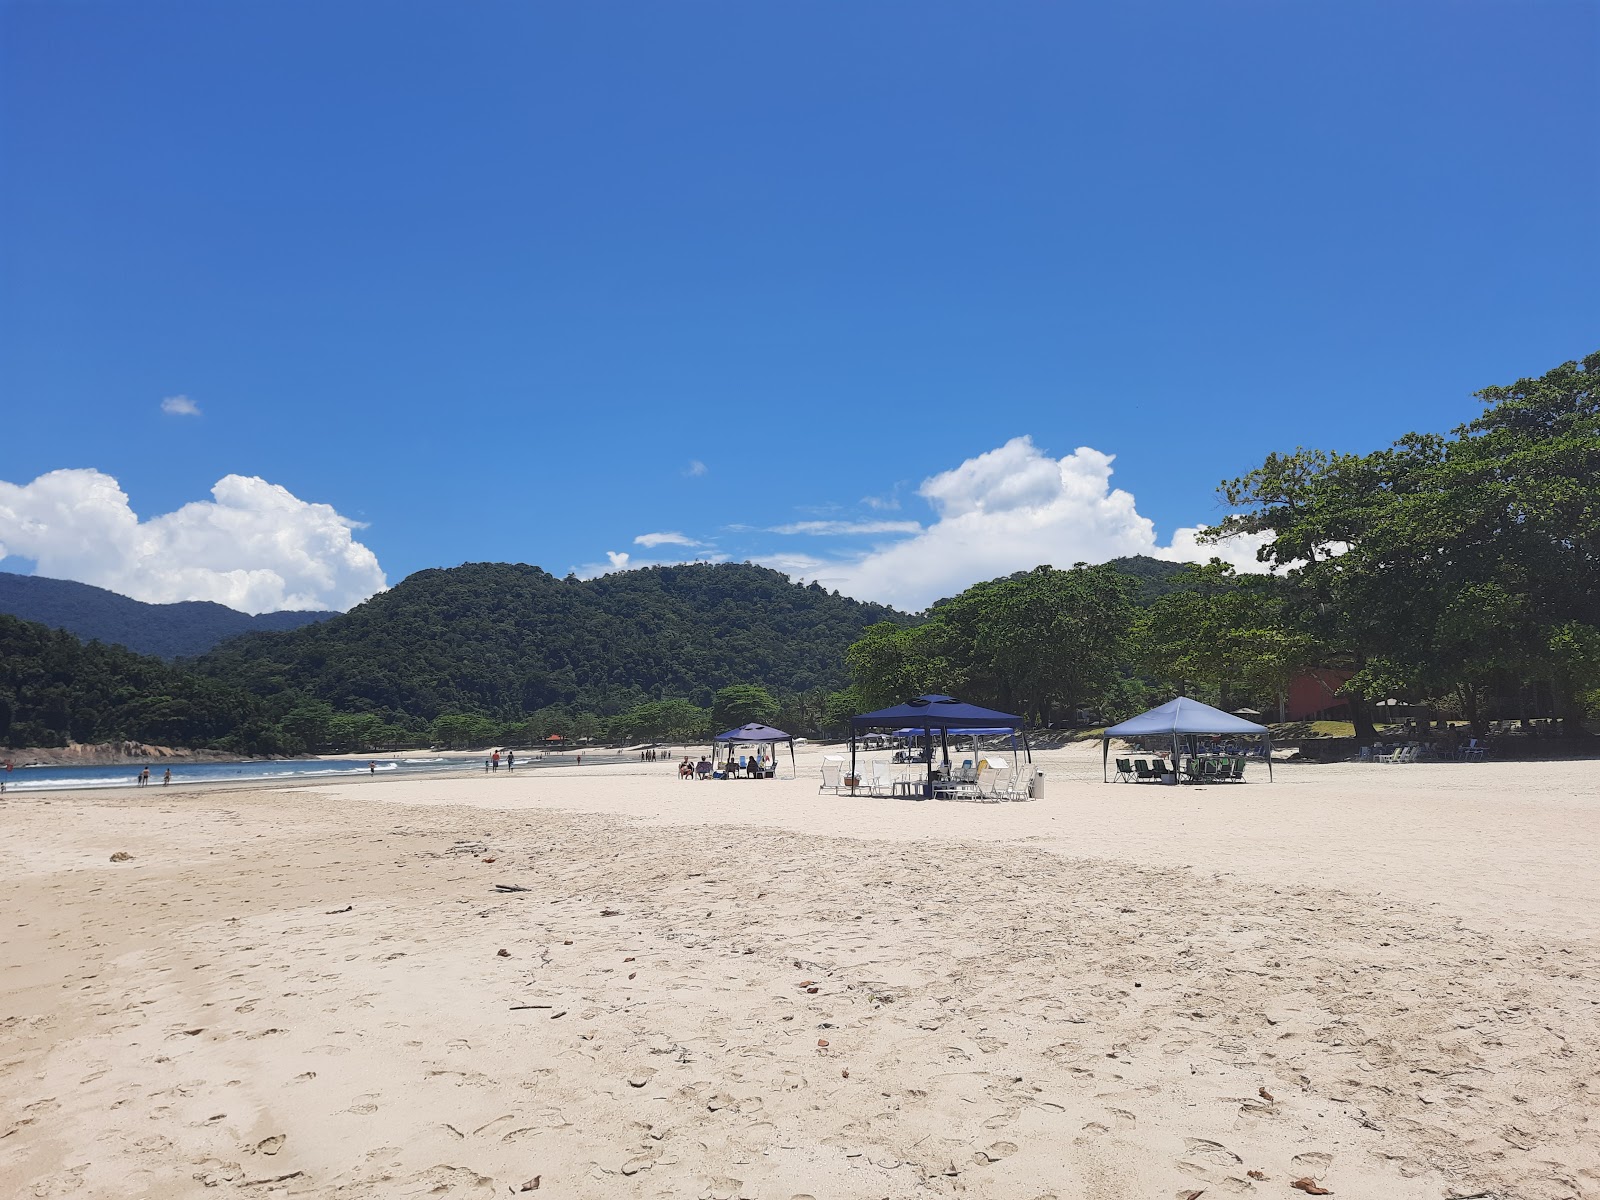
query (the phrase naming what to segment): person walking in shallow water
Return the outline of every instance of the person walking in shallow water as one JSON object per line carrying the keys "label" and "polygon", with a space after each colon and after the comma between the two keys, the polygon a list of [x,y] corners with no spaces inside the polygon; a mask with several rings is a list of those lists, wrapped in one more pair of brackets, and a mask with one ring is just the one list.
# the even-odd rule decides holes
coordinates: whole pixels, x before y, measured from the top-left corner
{"label": "person walking in shallow water", "polygon": [[138,780],[140,786],[145,786],[148,784],[150,775],[149,769],[146,765],[141,771]]}
{"label": "person walking in shallow water", "polygon": [[164,770],[163,785],[164,786],[170,785],[172,781],[172,773],[170,767],[169,767]]}

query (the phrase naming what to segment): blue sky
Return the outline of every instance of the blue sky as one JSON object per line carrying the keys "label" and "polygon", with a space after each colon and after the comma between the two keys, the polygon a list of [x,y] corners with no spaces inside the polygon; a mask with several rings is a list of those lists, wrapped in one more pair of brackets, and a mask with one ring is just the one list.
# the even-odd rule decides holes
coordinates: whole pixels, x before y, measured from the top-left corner
{"label": "blue sky", "polygon": [[[1178,530],[1218,519],[1216,482],[1296,444],[1360,450],[1472,416],[1471,394],[1598,348],[1600,110],[1591,96],[1600,14],[1594,3],[751,4],[15,3],[0,6],[1,540],[7,569],[69,574],[150,599],[217,598],[249,607],[352,602],[377,579],[470,560],[527,560],[557,571],[703,555],[773,562],[855,593],[914,606],[1001,570],[1141,549],[1192,555]],[[162,412],[162,400],[182,396],[198,414]]]}

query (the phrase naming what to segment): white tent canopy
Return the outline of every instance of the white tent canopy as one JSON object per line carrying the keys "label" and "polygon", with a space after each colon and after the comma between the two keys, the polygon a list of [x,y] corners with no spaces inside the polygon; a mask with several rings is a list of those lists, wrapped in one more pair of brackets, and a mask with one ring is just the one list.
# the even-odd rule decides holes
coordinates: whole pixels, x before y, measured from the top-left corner
{"label": "white tent canopy", "polygon": [[1223,711],[1188,697],[1180,697],[1103,731],[1103,776],[1109,757],[1109,740],[1114,737],[1171,737],[1177,758],[1180,737],[1190,735],[1214,735],[1245,734],[1262,736],[1265,740],[1265,757],[1271,779],[1270,732],[1267,727]]}

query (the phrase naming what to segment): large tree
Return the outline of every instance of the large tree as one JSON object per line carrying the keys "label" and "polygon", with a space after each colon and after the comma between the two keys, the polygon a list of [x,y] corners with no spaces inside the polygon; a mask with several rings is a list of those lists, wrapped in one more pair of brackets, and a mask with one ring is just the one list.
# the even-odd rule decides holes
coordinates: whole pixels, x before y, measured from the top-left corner
{"label": "large tree", "polygon": [[1223,496],[1240,511],[1213,531],[1220,537],[1241,531],[1268,535],[1261,557],[1284,571],[1302,594],[1330,654],[1343,656],[1358,672],[1348,686],[1362,726],[1362,697],[1404,689],[1425,696],[1456,695],[1481,729],[1480,697],[1535,682],[1549,683],[1569,734],[1581,733],[1582,695],[1600,679],[1600,400],[1594,389],[1599,352],[1535,378],[1481,391],[1486,411],[1448,436],[1415,433],[1367,456],[1307,451],[1269,456],[1261,468],[1223,485]]}

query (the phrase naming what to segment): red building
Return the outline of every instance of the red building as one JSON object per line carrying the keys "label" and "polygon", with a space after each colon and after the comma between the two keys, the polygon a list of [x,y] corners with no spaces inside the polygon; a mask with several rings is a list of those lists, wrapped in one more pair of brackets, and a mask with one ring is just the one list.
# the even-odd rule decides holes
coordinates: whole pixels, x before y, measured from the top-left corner
{"label": "red building", "polygon": [[1349,720],[1351,716],[1347,700],[1335,693],[1355,672],[1347,670],[1318,668],[1307,672],[1290,683],[1286,699],[1285,719],[1289,721],[1301,721],[1318,719]]}

